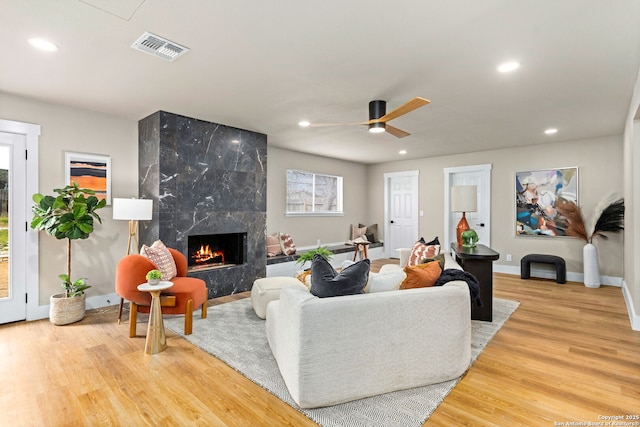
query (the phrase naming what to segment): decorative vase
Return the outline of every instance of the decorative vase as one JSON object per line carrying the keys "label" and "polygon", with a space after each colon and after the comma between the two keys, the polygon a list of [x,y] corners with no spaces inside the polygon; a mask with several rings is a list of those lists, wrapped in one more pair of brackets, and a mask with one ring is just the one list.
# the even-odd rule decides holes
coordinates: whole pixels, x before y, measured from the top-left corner
{"label": "decorative vase", "polygon": [[591,288],[600,288],[600,277],[598,261],[598,254],[597,247],[590,243],[587,243],[583,248],[583,258],[584,280],[584,286]]}
{"label": "decorative vase", "polygon": [[50,296],[50,306],[49,317],[52,324],[59,325],[64,325],[74,323],[83,319],[85,312],[85,293],[79,296],[67,298],[63,292],[62,294],[58,294]]}
{"label": "decorative vase", "polygon": [[153,285],[158,285],[160,283],[160,279],[148,279],[148,284]]}

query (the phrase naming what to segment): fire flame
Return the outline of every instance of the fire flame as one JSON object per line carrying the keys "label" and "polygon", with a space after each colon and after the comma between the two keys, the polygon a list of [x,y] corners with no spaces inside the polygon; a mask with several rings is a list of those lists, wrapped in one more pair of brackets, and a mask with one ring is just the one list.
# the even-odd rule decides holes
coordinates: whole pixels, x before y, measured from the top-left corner
{"label": "fire flame", "polygon": [[221,251],[212,251],[209,245],[201,245],[199,250],[195,251],[192,255],[193,259],[196,264],[211,263],[213,262],[218,263],[224,263],[224,253]]}

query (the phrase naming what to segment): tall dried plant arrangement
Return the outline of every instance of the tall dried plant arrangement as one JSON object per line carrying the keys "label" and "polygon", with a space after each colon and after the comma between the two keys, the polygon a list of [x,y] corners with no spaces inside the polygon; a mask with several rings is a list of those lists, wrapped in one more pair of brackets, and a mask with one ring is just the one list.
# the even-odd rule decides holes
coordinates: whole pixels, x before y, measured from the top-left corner
{"label": "tall dried plant arrangement", "polygon": [[567,235],[577,237],[583,240],[587,243],[592,243],[594,238],[598,236],[607,239],[606,233],[617,233],[624,230],[624,199],[615,193],[610,193],[601,200],[596,207],[590,222],[585,221],[581,208],[573,202],[564,201],[556,207],[559,212],[567,218],[568,225],[566,231]]}

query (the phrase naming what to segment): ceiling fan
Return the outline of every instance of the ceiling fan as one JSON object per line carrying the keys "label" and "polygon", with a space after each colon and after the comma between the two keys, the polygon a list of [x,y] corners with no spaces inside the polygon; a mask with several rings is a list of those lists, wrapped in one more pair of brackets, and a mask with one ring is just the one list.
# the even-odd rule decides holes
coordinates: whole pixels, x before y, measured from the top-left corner
{"label": "ceiling fan", "polygon": [[410,135],[410,133],[394,127],[388,124],[387,122],[401,116],[430,103],[426,98],[416,97],[386,114],[386,101],[380,100],[374,100],[369,103],[369,120],[365,122],[351,123],[317,123],[301,122],[300,125],[304,127],[336,126],[340,125],[367,125],[371,133],[378,133],[387,132],[398,138],[402,138]]}

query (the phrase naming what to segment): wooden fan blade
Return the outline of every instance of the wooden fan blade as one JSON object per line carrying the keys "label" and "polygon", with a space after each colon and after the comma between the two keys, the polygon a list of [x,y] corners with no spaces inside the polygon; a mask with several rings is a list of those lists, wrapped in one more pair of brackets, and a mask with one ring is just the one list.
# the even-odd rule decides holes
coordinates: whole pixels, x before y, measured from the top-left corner
{"label": "wooden fan blade", "polygon": [[411,134],[400,129],[394,127],[388,124],[385,124],[385,128],[386,132],[398,138],[402,138],[410,135]]}
{"label": "wooden fan blade", "polygon": [[419,97],[415,97],[415,98],[396,108],[378,119],[370,120],[369,123],[382,122],[386,122],[408,113],[414,110],[432,102],[424,98]]}

